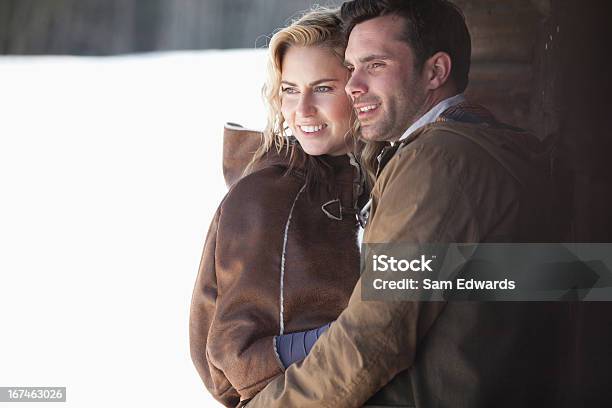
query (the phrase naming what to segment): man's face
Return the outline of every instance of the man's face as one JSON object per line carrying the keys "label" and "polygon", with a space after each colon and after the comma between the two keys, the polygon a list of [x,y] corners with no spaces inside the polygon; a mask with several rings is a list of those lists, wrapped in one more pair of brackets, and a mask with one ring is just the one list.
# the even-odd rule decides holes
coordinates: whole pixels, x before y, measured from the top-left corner
{"label": "man's face", "polygon": [[361,126],[361,137],[368,141],[396,141],[408,127],[424,114],[424,107],[426,94],[424,76],[415,70],[415,57],[411,48],[402,38],[405,22],[405,18],[389,15],[371,19],[356,25],[351,32],[345,54],[345,62],[351,71],[352,75],[345,88],[351,98]]}

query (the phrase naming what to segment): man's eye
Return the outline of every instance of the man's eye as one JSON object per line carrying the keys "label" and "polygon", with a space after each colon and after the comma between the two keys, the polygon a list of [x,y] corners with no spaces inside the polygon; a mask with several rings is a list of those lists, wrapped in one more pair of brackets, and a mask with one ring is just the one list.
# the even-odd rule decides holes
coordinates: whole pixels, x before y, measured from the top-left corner
{"label": "man's eye", "polygon": [[375,62],[371,64],[371,68],[374,69],[379,68],[384,66],[385,64],[381,62]]}
{"label": "man's eye", "polygon": [[346,68],[349,72],[353,73],[351,72],[354,72],[355,69],[354,66],[346,66]]}
{"label": "man's eye", "polygon": [[287,94],[294,94],[299,92],[294,88],[283,88],[281,89],[282,93]]}
{"label": "man's eye", "polygon": [[323,93],[332,91],[332,87],[328,86],[318,86],[314,88],[314,91],[317,92]]}

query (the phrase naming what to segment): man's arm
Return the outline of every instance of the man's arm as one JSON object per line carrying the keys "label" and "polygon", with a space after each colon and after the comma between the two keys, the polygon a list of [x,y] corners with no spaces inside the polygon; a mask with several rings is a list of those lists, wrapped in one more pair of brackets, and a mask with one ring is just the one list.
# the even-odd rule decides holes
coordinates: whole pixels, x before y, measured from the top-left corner
{"label": "man's arm", "polygon": [[[401,302],[363,301],[361,297],[361,282],[358,282],[346,309],[332,326],[318,341],[305,360],[291,366],[249,402],[248,407],[359,407],[397,374],[412,365],[418,344],[435,321],[445,304],[440,302]],[[399,152],[401,157],[394,159],[388,164],[374,189],[374,213],[366,229],[365,242],[373,243],[394,242],[427,243],[442,242],[478,242],[479,233],[467,193],[463,186],[463,178],[471,161],[454,157],[437,144],[417,143]]]}

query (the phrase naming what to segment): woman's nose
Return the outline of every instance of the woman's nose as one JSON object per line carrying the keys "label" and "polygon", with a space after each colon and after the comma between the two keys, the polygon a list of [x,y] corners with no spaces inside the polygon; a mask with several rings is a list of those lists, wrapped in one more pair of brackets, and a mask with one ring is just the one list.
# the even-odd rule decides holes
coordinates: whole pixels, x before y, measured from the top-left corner
{"label": "woman's nose", "polygon": [[296,111],[297,114],[302,117],[306,117],[314,115],[316,112],[316,108],[313,99],[312,94],[305,92],[300,95],[300,96]]}

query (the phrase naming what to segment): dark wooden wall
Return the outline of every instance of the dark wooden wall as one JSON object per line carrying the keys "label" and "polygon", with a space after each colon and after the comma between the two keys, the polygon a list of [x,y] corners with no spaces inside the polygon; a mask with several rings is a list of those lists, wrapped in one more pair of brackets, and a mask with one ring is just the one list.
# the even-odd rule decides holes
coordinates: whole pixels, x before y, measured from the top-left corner
{"label": "dark wooden wall", "polygon": [[558,202],[559,207],[569,204],[569,217],[571,229],[568,239],[579,242],[612,242],[612,127],[610,119],[612,87],[610,42],[612,31],[609,19],[612,14],[612,3],[604,0],[592,0],[585,2],[577,2],[573,0],[558,0],[553,3],[545,20],[539,26],[534,42],[537,50],[534,55],[534,79],[531,97],[532,113],[531,122],[534,129],[541,137],[556,141],[560,160],[569,164],[571,172],[563,177],[567,186],[573,190],[570,202]]}
{"label": "dark wooden wall", "polygon": [[533,64],[535,47],[534,40],[538,28],[544,17],[536,5],[531,0],[508,0],[504,1],[486,0],[459,0],[454,2],[464,10],[472,38],[472,64],[470,72],[470,84],[467,92],[467,96],[486,105],[503,121],[523,127],[531,127],[530,119],[531,111],[531,90],[534,78],[534,68]]}

